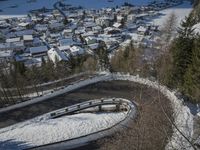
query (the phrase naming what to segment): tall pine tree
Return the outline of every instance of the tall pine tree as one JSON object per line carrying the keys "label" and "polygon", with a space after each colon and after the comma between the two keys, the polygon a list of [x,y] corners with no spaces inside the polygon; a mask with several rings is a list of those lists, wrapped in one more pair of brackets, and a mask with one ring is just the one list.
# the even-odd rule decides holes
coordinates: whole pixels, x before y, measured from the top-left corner
{"label": "tall pine tree", "polygon": [[194,47],[192,53],[192,62],[187,71],[184,77],[184,93],[196,102],[200,102],[200,37],[199,37],[195,40],[194,45]]}

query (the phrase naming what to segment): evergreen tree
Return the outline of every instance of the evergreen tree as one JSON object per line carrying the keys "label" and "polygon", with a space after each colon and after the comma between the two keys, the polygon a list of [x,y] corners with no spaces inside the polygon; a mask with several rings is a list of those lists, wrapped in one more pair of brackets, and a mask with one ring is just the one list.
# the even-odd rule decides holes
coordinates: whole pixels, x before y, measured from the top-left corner
{"label": "evergreen tree", "polygon": [[110,70],[110,64],[108,56],[108,51],[106,47],[106,45],[102,40],[99,45],[99,48],[97,50],[97,54],[99,59],[99,63],[101,70]]}
{"label": "evergreen tree", "polygon": [[200,37],[195,40],[193,51],[192,54],[192,62],[188,69],[187,68],[187,72],[184,77],[184,90],[185,94],[195,101],[195,102],[199,102],[200,100]]}
{"label": "evergreen tree", "polygon": [[180,87],[183,85],[184,81],[184,76],[188,68],[192,61],[192,51],[194,38],[193,31],[191,25],[190,19],[185,18],[187,19],[181,23],[181,28],[179,28],[179,37],[173,41],[172,46],[170,51],[171,51],[173,59],[173,66],[171,74],[171,78],[169,82],[172,86],[176,86]]}

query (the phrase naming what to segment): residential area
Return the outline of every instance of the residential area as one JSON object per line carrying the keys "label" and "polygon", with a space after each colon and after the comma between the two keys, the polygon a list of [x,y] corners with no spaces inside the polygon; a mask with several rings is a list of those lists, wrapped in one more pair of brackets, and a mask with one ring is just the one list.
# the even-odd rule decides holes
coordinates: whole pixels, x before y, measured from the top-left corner
{"label": "residential area", "polygon": [[0,62],[6,62],[7,68],[10,61],[22,62],[26,67],[30,68],[34,66],[40,67],[44,61],[50,60],[55,64],[62,61],[67,62],[73,57],[89,55],[96,55],[101,42],[105,44],[106,49],[111,55],[121,47],[122,47],[131,41],[133,41],[135,47],[155,48],[159,48],[156,42],[159,38],[159,33],[160,27],[152,23],[151,20],[159,15],[159,10],[174,6],[180,4],[182,0],[169,0],[165,2],[153,2],[146,6],[138,7],[125,2],[123,6],[112,8],[103,8],[98,10],[92,9],[85,9],[81,7],[76,7],[66,4],[63,2],[58,2],[54,4],[54,9],[46,9],[45,7],[37,10],[31,10],[27,16],[28,17],[4,19],[0,20]]}

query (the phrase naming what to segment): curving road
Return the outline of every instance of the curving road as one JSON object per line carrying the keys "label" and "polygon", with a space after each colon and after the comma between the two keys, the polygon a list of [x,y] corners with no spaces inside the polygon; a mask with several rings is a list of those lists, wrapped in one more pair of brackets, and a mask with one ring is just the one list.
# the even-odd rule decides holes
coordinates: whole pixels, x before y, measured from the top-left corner
{"label": "curving road", "polygon": [[[182,104],[181,100],[176,97],[174,93],[165,87],[160,85],[156,82],[153,82],[147,79],[144,79],[137,76],[124,75],[120,74],[105,74],[103,77],[101,76],[95,78],[95,80],[90,79],[91,82],[81,81],[81,83],[76,83],[76,89],[64,95],[64,91],[60,93],[61,95],[55,98],[53,98],[47,101],[40,102],[36,104],[15,110],[9,112],[1,114],[0,119],[1,120],[0,125],[1,127],[9,125],[20,121],[25,120],[34,116],[60,108],[64,105],[74,104],[88,99],[92,99],[106,97],[120,97],[128,99],[133,99],[138,100],[139,105],[143,107],[144,114],[142,114],[144,119],[142,125],[150,125],[146,127],[148,131],[149,135],[159,137],[160,142],[156,143],[155,137],[146,141],[152,141],[150,145],[146,144],[153,149],[162,149],[163,145],[166,146],[165,142],[166,138],[164,135],[163,138],[157,130],[152,130],[151,121],[153,121],[153,126],[160,126],[159,122],[161,122],[167,132],[171,132],[172,127],[162,110],[168,110],[167,115],[172,117],[171,106],[173,109],[173,113],[175,117],[175,123],[188,137],[192,137],[192,131],[191,127],[193,122],[192,119],[193,119],[189,109],[185,108]],[[188,146],[187,141],[174,129],[173,139],[175,139],[181,143],[183,143]],[[173,142],[173,147],[178,147],[177,142]],[[161,147],[153,147],[159,143],[163,143],[159,145]],[[146,137],[150,137],[146,135]]]}
{"label": "curving road", "polygon": [[124,129],[123,125],[124,126],[128,127],[130,121],[134,120],[136,116],[136,104],[128,100],[120,98],[113,98],[111,99],[102,99],[92,100],[81,103],[71,106],[46,114],[46,118],[50,119],[54,119],[60,117],[64,115],[71,115],[69,114],[88,112],[108,111],[112,112],[113,111],[125,111],[126,113],[126,117],[111,127],[95,132],[82,136],[75,138],[65,140],[57,142],[33,147],[27,149],[41,150],[44,149],[52,150],[55,149],[63,150],[75,148],[80,147],[80,145],[86,145],[91,142],[111,135]]}

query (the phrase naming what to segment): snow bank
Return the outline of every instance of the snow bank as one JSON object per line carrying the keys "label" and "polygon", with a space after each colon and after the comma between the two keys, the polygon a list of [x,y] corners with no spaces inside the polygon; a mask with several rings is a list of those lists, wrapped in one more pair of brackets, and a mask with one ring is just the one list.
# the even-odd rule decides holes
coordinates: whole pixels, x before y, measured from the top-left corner
{"label": "snow bank", "polygon": [[61,141],[71,139],[89,134],[103,130],[111,127],[125,118],[128,115],[124,112],[117,113],[99,113],[95,114],[89,113],[77,114],[69,116],[65,116],[60,118],[54,119],[45,119],[45,116],[40,117],[21,123],[5,128],[0,130],[0,149],[16,149],[14,150],[20,149],[47,144]]}

